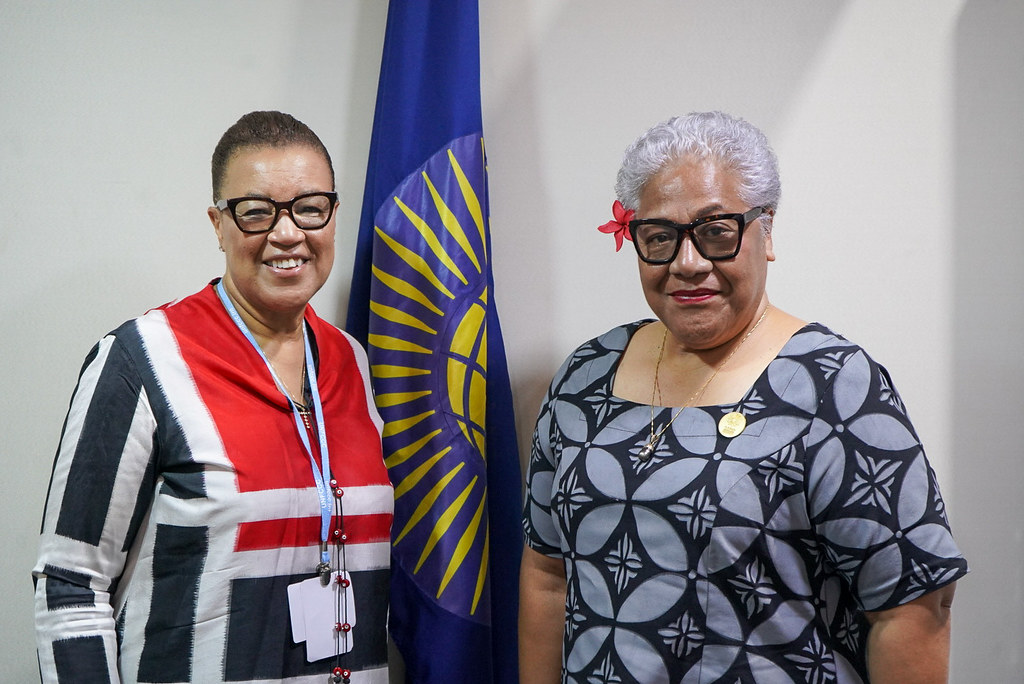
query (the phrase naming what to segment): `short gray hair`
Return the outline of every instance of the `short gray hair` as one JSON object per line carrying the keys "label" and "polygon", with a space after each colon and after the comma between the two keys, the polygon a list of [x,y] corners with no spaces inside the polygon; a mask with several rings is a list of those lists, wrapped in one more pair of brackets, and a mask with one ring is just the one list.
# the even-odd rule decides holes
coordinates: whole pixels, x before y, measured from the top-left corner
{"label": "short gray hair", "polygon": [[615,185],[616,196],[625,208],[636,210],[645,185],[650,179],[667,165],[689,156],[712,161],[736,173],[740,183],[740,197],[752,207],[761,206],[777,210],[781,195],[777,158],[764,134],[745,120],[718,111],[708,112],[697,112],[675,117],[656,125],[640,136],[626,149]]}

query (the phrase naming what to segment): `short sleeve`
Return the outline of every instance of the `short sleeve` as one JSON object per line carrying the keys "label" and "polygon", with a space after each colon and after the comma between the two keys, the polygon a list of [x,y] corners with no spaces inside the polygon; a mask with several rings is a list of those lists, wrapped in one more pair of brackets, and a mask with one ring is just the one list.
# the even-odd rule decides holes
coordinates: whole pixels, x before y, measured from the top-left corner
{"label": "short sleeve", "polygon": [[550,556],[561,555],[558,530],[552,515],[552,502],[555,474],[557,467],[557,424],[553,417],[559,380],[565,372],[566,364],[563,364],[547,392],[538,417],[531,444],[531,453],[527,470],[525,500],[523,510],[523,525],[526,544],[540,553]]}
{"label": "short sleeve", "polygon": [[840,357],[821,401],[806,440],[808,467],[808,500],[812,522],[821,546],[825,567],[842,578],[863,610],[876,611],[900,605],[953,582],[967,573],[967,564],[950,531],[936,478],[888,372],[856,346]]}

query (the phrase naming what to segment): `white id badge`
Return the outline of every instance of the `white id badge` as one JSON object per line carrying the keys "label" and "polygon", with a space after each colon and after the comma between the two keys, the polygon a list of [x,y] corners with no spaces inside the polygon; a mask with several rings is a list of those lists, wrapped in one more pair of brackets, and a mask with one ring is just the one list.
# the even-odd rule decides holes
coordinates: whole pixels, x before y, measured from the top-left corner
{"label": "white id badge", "polygon": [[[289,586],[288,593],[291,626],[295,643],[306,642],[307,663],[349,652],[353,645],[353,637],[356,620],[353,590],[348,572],[336,572],[331,575],[331,581],[325,588],[317,576]],[[347,624],[349,629],[340,631],[335,628],[338,623]],[[348,586],[344,587],[336,580],[340,576]],[[337,611],[339,597],[342,602],[340,616]]]}

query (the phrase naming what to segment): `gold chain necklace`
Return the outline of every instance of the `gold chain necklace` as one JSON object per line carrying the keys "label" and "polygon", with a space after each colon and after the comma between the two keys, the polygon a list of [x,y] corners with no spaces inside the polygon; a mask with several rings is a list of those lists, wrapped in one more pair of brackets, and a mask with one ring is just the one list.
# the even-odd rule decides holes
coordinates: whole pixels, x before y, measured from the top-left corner
{"label": "gold chain necklace", "polygon": [[657,442],[673,423],[680,414],[700,398],[722,368],[726,366],[731,359],[766,317],[771,307],[770,303],[754,325],[747,333],[721,364],[717,366],[709,377],[693,395],[680,407],[663,427],[655,433],[655,397],[660,400],[659,373],[668,331],[667,325],[663,334],[656,366],[651,401],[651,418],[650,427],[651,435],[649,440],[638,454],[639,460],[647,462],[652,456]]}

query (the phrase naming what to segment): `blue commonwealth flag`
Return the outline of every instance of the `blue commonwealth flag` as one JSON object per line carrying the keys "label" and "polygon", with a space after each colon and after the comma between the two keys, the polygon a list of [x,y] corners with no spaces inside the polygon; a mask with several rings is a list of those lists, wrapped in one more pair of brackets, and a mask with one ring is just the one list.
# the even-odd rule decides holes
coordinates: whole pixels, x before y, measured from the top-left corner
{"label": "blue commonwealth flag", "polygon": [[518,570],[522,544],[520,523],[520,471],[510,387],[493,290],[486,165],[480,99],[478,0],[390,0],[346,330],[367,345],[378,408],[384,420],[384,453],[395,491],[395,515],[392,533],[391,633],[406,663],[407,681],[416,683],[517,683]]}

